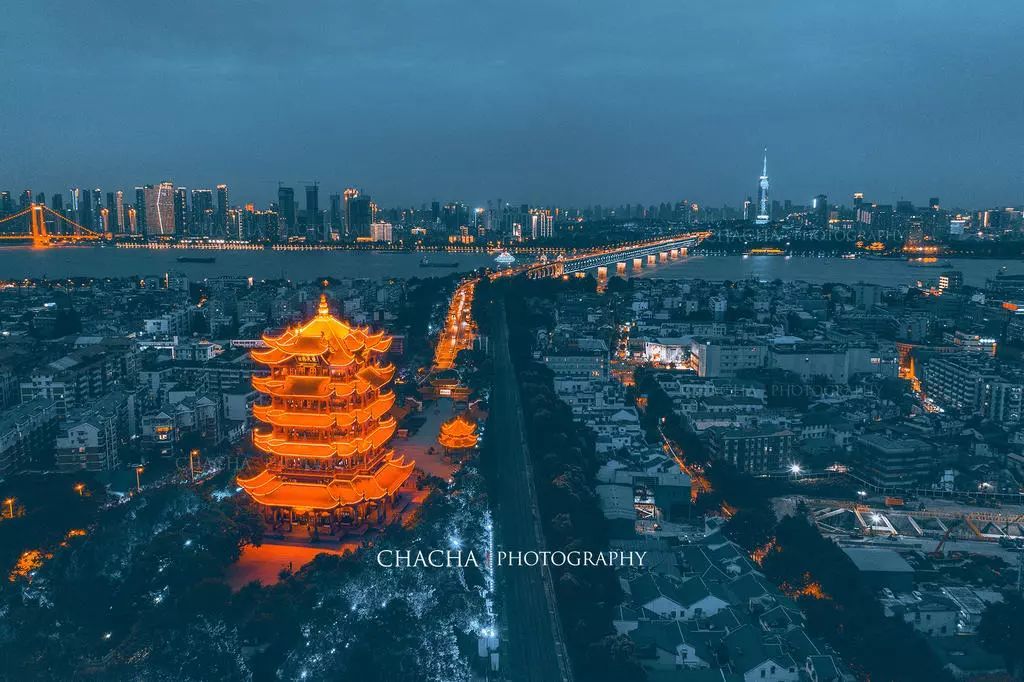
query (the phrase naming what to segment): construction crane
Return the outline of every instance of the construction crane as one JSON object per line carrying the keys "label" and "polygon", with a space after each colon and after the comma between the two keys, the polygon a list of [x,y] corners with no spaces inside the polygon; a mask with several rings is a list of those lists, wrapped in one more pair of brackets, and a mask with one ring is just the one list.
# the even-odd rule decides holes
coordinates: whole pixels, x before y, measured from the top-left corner
{"label": "construction crane", "polygon": [[942,559],[944,556],[943,549],[945,544],[949,538],[952,531],[952,526],[946,528],[946,530],[944,534],[934,550],[928,553],[928,557],[935,559]]}

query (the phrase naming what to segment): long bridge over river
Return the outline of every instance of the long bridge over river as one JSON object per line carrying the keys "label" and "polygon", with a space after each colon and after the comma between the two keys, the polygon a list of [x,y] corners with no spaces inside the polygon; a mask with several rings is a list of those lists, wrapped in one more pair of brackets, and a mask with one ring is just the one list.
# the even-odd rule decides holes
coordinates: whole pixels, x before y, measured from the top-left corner
{"label": "long bridge over river", "polygon": [[630,267],[634,273],[640,271],[645,265],[649,267],[686,256],[689,250],[712,235],[709,231],[685,233],[659,239],[628,243],[600,249],[573,256],[560,255],[555,260],[538,262],[528,266],[526,272],[529,278],[557,277],[584,272],[588,270],[596,270],[599,278],[608,276],[608,267],[614,266],[616,275],[625,276]]}

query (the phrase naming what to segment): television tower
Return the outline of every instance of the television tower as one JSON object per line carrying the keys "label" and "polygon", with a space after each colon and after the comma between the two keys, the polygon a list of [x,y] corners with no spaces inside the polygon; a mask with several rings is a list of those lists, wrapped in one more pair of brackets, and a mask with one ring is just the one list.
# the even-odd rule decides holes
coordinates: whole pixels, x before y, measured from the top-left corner
{"label": "television tower", "polygon": [[759,179],[758,191],[757,214],[755,220],[755,224],[762,225],[768,224],[771,218],[770,214],[769,193],[769,180],[767,170],[767,149],[765,148],[762,174]]}

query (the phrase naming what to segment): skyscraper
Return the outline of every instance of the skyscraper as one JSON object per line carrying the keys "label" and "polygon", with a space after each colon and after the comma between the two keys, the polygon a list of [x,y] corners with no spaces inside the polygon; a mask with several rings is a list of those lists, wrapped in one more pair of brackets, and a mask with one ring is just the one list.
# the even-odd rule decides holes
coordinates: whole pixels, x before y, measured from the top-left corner
{"label": "skyscraper", "polygon": [[329,213],[330,228],[332,232],[341,233],[343,228],[343,223],[342,194],[330,194],[329,201],[330,208]]}
{"label": "skyscraper", "polygon": [[313,233],[316,232],[320,222],[319,218],[318,183],[305,186],[306,204],[306,222],[307,230]]}
{"label": "skyscraper", "polygon": [[548,209],[531,209],[529,213],[530,219],[530,226],[529,230],[531,239],[538,239],[549,238],[553,236],[553,219],[552,212]]}
{"label": "skyscraper", "polygon": [[69,201],[68,210],[65,215],[77,221],[79,217],[79,207],[81,196],[81,190],[78,188],[71,188],[69,191]]}
{"label": "skyscraper", "polygon": [[763,170],[759,179],[758,190],[757,215],[755,219],[755,223],[761,225],[769,223],[771,218],[769,199],[769,180],[767,170],[767,151],[765,148]]}
{"label": "skyscraper", "polygon": [[112,233],[116,233],[120,231],[120,223],[118,219],[118,214],[116,206],[115,192],[106,192],[106,198],[107,222],[108,230]]}
{"label": "skyscraper", "polygon": [[115,218],[117,225],[117,230],[122,233],[128,232],[128,226],[126,222],[124,199],[124,195],[123,191],[119,190],[115,194]]}
{"label": "skyscraper", "polygon": [[191,236],[187,210],[187,196],[188,190],[184,187],[177,187],[174,192],[174,210],[175,224],[180,234],[184,236]]}
{"label": "skyscraper", "polygon": [[219,184],[217,187],[217,224],[218,236],[224,235],[227,231],[229,199],[228,194],[228,186],[225,184]]}
{"label": "skyscraper", "polygon": [[92,192],[92,201],[91,205],[92,215],[92,224],[96,230],[101,229],[101,211],[103,207],[103,194],[100,188],[95,188]]}
{"label": "skyscraper", "polygon": [[279,186],[278,193],[279,212],[282,223],[285,236],[291,236],[295,234],[296,222],[294,192],[294,188]]}
{"label": "skyscraper", "polygon": [[155,185],[148,185],[143,189],[146,221],[146,234],[153,236],[173,236],[175,232],[174,185],[169,180]]}
{"label": "skyscraper", "polygon": [[135,219],[136,232],[143,234],[147,234],[147,223],[145,209],[146,209],[145,196],[145,187],[136,186],[135,191],[135,202],[134,206],[136,214]]}
{"label": "skyscraper", "polygon": [[348,233],[350,237],[362,238],[366,238],[370,237],[370,227],[373,221],[373,212],[371,198],[369,195],[361,194],[350,199],[347,203],[347,221]]}
{"label": "skyscraper", "polygon": [[79,224],[88,229],[94,229],[93,224],[92,199],[92,193],[88,191],[82,191],[80,194],[80,200],[78,206],[78,213],[77,220]]}
{"label": "skyscraper", "polygon": [[12,199],[9,191],[0,192],[0,217],[5,217],[14,213],[14,208]]}
{"label": "skyscraper", "polygon": [[343,193],[344,227],[344,234],[351,237],[356,236],[352,229],[352,220],[350,208],[350,202],[360,194],[359,190],[355,188],[346,188]]}
{"label": "skyscraper", "polygon": [[813,217],[815,224],[822,227],[828,225],[829,213],[828,197],[824,194],[819,194],[812,201]]}
{"label": "skyscraper", "polygon": [[214,207],[213,192],[209,189],[195,189],[191,191],[192,211],[192,231],[195,236],[203,236],[208,237],[212,236],[214,215],[215,213]]}
{"label": "skyscraper", "polygon": [[[449,202],[442,207],[442,222],[446,233],[449,237],[462,234],[461,228],[468,224],[468,210],[466,206],[459,202]],[[528,207],[522,212],[525,213],[528,211]]]}

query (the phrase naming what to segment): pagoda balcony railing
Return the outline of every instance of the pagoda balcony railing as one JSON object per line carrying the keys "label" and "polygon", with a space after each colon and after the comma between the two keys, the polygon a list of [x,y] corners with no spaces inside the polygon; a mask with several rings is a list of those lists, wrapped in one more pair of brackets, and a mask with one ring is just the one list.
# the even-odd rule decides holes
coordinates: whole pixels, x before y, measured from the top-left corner
{"label": "pagoda balcony railing", "polygon": [[307,469],[290,467],[279,464],[268,464],[267,470],[284,478],[298,482],[318,482],[326,478],[341,477],[349,477],[363,475],[370,475],[376,470],[380,460],[376,458],[372,464],[362,464],[350,467],[333,467],[322,469]]}

